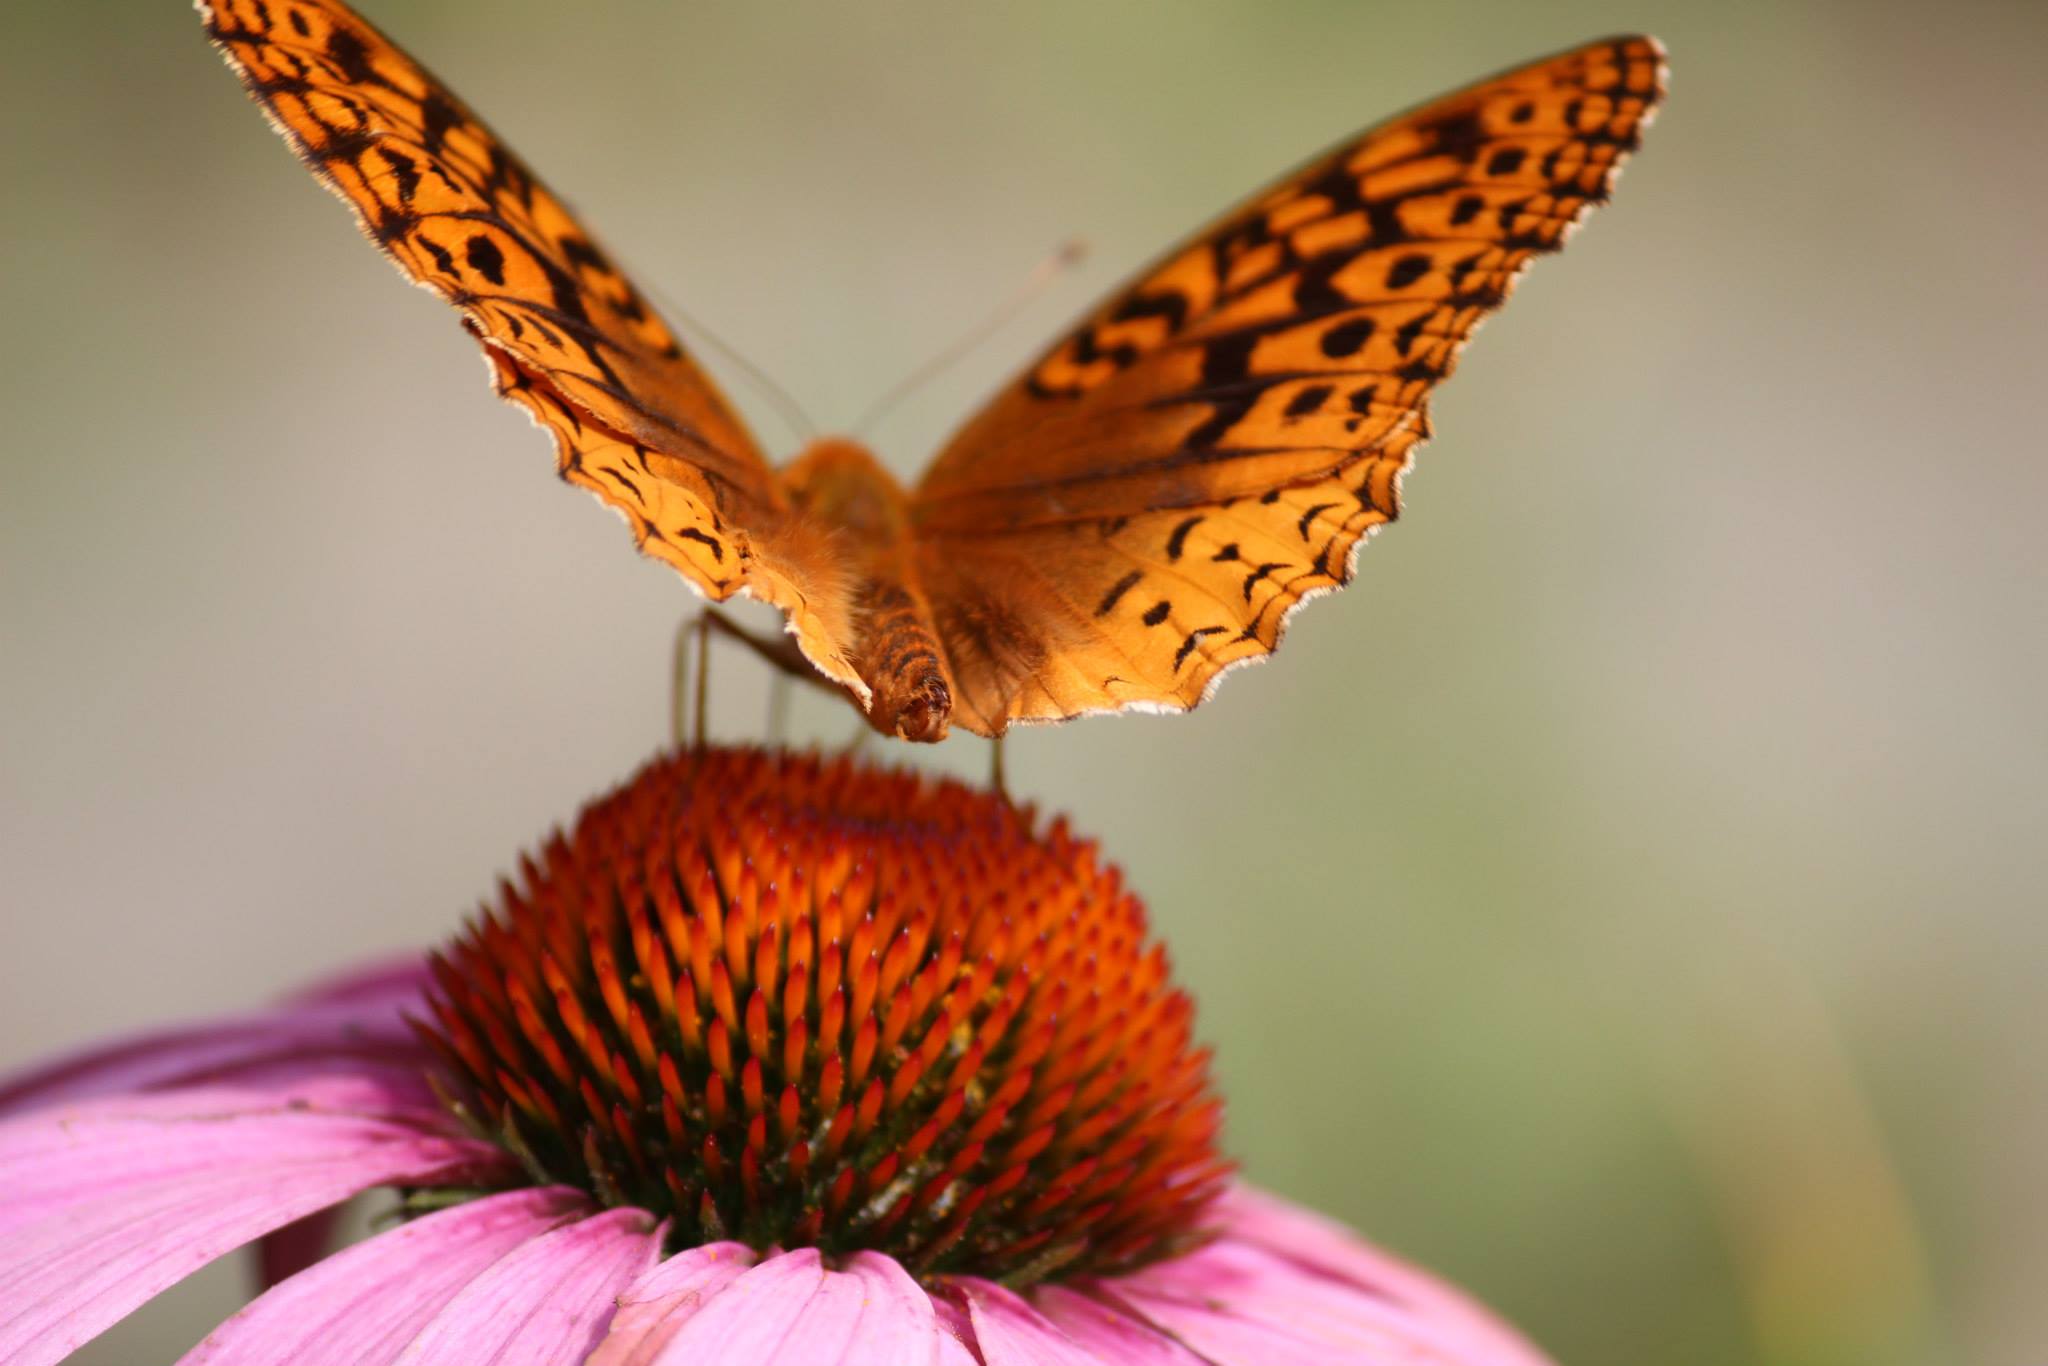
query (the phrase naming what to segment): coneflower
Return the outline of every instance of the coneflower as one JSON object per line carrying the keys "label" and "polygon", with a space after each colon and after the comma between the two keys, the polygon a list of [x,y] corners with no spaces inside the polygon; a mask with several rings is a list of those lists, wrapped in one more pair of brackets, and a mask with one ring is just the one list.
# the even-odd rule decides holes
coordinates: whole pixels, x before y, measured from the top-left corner
{"label": "coneflower", "polygon": [[[170,1031],[55,1063],[0,1090],[0,1362],[53,1363],[167,1286],[233,1248],[260,1239],[270,1288],[187,1356],[192,1363],[460,1363],[737,1366],[765,1363],[1180,1363],[1540,1363],[1540,1355],[1461,1296],[1314,1216],[1235,1183],[1216,1145],[1221,1114],[1191,1017],[1138,900],[1089,842],[987,793],[843,762],[719,748],[656,761],[546,845],[454,942],[428,960],[357,975],[267,1012]],[[376,1186],[399,1189],[401,1221],[340,1252],[325,1250],[332,1210]]]}

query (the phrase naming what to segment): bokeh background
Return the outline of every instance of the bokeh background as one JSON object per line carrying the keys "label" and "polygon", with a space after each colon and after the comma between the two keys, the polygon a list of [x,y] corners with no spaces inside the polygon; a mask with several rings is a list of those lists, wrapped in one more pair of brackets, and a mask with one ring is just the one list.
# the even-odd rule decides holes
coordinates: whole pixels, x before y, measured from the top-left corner
{"label": "bokeh background", "polygon": [[[1345,3],[723,4],[380,0],[369,11],[496,122],[642,277],[776,377],[829,429],[972,326],[1056,243],[1084,236],[1091,258],[874,433],[906,475],[965,411],[1101,289],[1228,201],[1358,125],[1491,70],[1611,30],[1652,30],[1673,49],[1673,98],[1611,207],[1530,279],[1442,395],[1401,526],[1368,549],[1354,587],[1305,611],[1276,664],[1237,676],[1196,716],[1088,721],[1011,744],[1012,785],[1098,834],[1146,894],[1204,1011],[1246,1171],[1469,1285],[1568,1363],[2038,1363],[2048,1330],[2048,1088],[2043,1079],[2044,603],[2042,416],[2047,9],[2017,4]],[[670,635],[692,601],[594,502],[555,483],[545,442],[492,396],[452,316],[398,281],[277,142],[173,0],[18,1],[0,8],[0,415],[0,1065],[136,1026],[254,1003],[341,962],[442,937],[524,847],[667,739]],[[168,1361],[239,1301],[244,1269],[223,1263],[100,1340],[80,1362]],[[714,728],[761,736],[766,679],[737,653],[715,664]],[[855,730],[843,706],[798,696],[791,734],[836,747]],[[980,774],[987,750],[973,738],[893,758]],[[791,438],[751,388],[732,383],[771,449]]]}

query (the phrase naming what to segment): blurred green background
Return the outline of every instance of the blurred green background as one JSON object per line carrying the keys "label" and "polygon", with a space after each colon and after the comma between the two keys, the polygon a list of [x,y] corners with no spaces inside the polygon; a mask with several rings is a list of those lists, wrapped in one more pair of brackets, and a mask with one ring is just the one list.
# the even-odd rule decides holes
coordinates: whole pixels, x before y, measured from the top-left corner
{"label": "blurred green background", "polygon": [[[1057,242],[1085,236],[1091,259],[875,433],[907,474],[965,411],[1102,288],[1230,200],[1343,133],[1486,72],[1611,30],[1648,29],[1673,49],[1673,97],[1612,206],[1530,280],[1443,393],[1401,525],[1366,551],[1354,587],[1305,611],[1275,664],[1237,676],[1196,716],[1088,721],[1011,744],[1012,785],[1097,833],[1147,896],[1204,1011],[1246,1171],[1466,1284],[1566,1362],[1823,1366],[2038,1362],[2048,1327],[2048,1087],[2043,1080],[2044,603],[2042,416],[2047,9],[2033,4],[1328,3],[724,4],[380,0],[367,10],[493,119],[640,275],[782,381],[828,429],[971,327]],[[270,133],[174,0],[15,3],[0,12],[6,250],[0,256],[0,962],[0,1065],[138,1025],[250,1004],[346,960],[442,937],[527,844],[665,741],[670,632],[692,601],[671,572],[637,558],[616,519],[553,480],[545,441],[493,397],[452,315],[400,283]],[[220,1265],[98,1342],[80,1362],[167,1361],[238,1301],[243,1268]],[[716,663],[714,725],[734,739],[762,734],[764,674],[737,653]],[[855,729],[843,706],[798,697],[793,734],[837,746]],[[889,756],[981,774],[984,745]],[[733,382],[769,447],[787,453],[787,429]]]}

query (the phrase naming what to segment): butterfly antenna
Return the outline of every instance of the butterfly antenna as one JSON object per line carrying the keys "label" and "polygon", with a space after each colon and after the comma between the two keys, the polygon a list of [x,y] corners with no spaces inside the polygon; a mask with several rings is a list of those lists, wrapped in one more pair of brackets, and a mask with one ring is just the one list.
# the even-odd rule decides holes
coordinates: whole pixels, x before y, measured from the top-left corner
{"label": "butterfly antenna", "polygon": [[736,369],[774,409],[803,444],[818,437],[819,429],[792,396],[762,369],[692,314],[684,310],[663,291],[651,287],[646,290],[662,308],[666,316],[680,323],[690,334]]}
{"label": "butterfly antenna", "polygon": [[1077,238],[1063,243],[1035,266],[1022,282],[978,325],[885,392],[850,430],[857,439],[907,396],[950,367],[1007,324],[1067,270],[1082,262],[1087,253],[1086,243]]}

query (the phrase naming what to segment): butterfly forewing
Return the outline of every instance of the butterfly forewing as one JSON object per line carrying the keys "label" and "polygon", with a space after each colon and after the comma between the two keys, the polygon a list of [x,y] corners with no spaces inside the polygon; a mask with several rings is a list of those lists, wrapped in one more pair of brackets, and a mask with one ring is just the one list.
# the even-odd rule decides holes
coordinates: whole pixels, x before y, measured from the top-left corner
{"label": "butterfly forewing", "polygon": [[348,7],[319,0],[201,0],[210,35],[310,169],[352,206],[364,230],[410,279],[461,308],[473,332],[517,371],[628,441],[688,458],[750,499],[774,501],[773,478],[733,412],[638,292],[573,216],[458,98]]}
{"label": "butterfly forewing", "polygon": [[1299,600],[1347,581],[1358,539],[1399,512],[1399,478],[1429,428],[1428,401],[1475,327],[1504,302],[1518,274],[1604,197],[1663,93],[1662,51],[1652,39],[1607,39],[1499,76],[1388,122],[1339,147],[1231,213],[1120,291],[1045,354],[947,445],[913,496],[934,611],[959,637],[953,665],[968,725],[998,732],[1008,720],[1054,720],[1091,711],[1194,706],[1228,665],[1271,652]]}
{"label": "butterfly forewing", "polygon": [[1409,426],[1475,326],[1504,301],[1517,274],[1537,255],[1557,250],[1570,226],[1602,199],[1662,93],[1662,52],[1651,38],[1609,39],[1515,70],[1390,121],[1339,147],[1227,215],[1109,299],[950,440],[916,491],[923,526],[967,531],[1144,511],[1257,492],[1319,474]]}
{"label": "butterfly forewing", "polygon": [[461,309],[466,327],[483,344],[497,392],[523,407],[555,440],[561,477],[595,493],[624,516],[643,551],[670,564],[714,600],[746,590],[787,612],[798,641],[820,670],[864,697],[866,689],[843,654],[851,631],[837,572],[808,531],[790,526],[786,493],[725,400],[595,238],[463,102],[360,16],[336,0],[198,0],[211,37],[308,168],[352,207],[363,230],[410,279]]}

